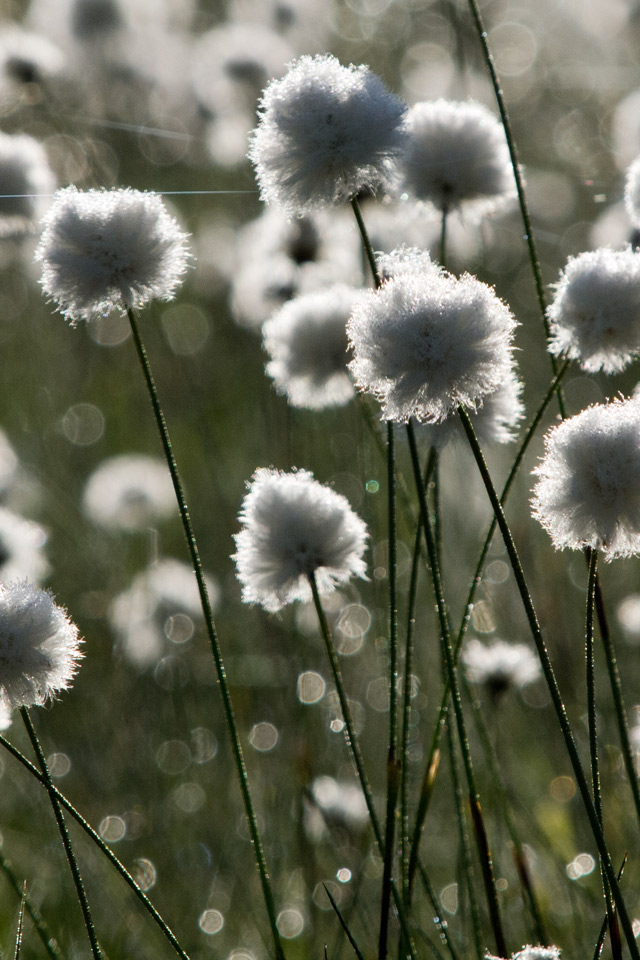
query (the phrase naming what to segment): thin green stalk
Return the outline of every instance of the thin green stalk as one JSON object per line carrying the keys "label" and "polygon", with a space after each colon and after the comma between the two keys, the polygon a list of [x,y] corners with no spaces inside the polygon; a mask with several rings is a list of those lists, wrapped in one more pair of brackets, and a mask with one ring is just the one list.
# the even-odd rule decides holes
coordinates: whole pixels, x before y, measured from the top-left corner
{"label": "thin green stalk", "polygon": [[347,937],[355,953],[358,960],[364,960],[363,955],[358,946],[339,908],[326,883],[323,885],[332,907],[337,916],[341,926]]}
{"label": "thin green stalk", "polygon": [[129,308],[128,314],[136,350],[142,370],[159,432],[166,461],[171,475],[185,537],[196,579],[206,627],[215,664],[218,681],[222,696],[224,713],[255,857],[277,959],[285,960],[277,926],[274,900],[261,839],[251,796],[243,753],[235,719],[230,692],[202,564],[182,484],[155,382],[134,311]]}
{"label": "thin green stalk", "polygon": [[21,898],[19,911],[18,924],[16,936],[14,955],[14,960],[19,960],[22,944],[24,915],[26,896],[26,882],[25,880]]}
{"label": "thin green stalk", "polygon": [[442,267],[446,267],[446,247],[447,225],[447,217],[448,211],[446,207],[442,210],[439,249],[439,261]]}
{"label": "thin green stalk", "polygon": [[[172,946],[181,960],[190,960],[189,956],[181,947],[176,937],[146,895],[126,869],[100,836],[54,784],[53,790],[58,801],[71,815],[109,860],[128,884],[150,914]],[[48,790],[47,784],[41,772],[13,745],[0,734],[0,744],[10,753]]]}
{"label": "thin green stalk", "polygon": [[640,955],[629,916],[611,861],[610,855],[590,793],[573,734],[535,611],[517,551],[499,499],[494,487],[468,413],[464,407],[459,407],[459,413],[500,528],[534,641],[537,648],[543,671],[570,758],[575,777],[612,892],[633,960],[640,960]]}
{"label": "thin green stalk", "polygon": [[[385,850],[384,839],[373,801],[372,791],[368,780],[343,681],[338,659],[318,590],[315,574],[311,573],[308,578],[317,615],[345,725],[347,742],[352,756],[365,801],[380,856],[384,859]],[[415,948],[400,895],[395,884],[391,881],[391,890],[401,926],[411,957],[415,959]]]}
{"label": "thin green stalk", "polygon": [[354,213],[360,234],[363,246],[371,271],[375,287],[377,288],[381,286],[382,280],[377,264],[375,254],[364,221],[358,198],[354,197],[351,200],[351,206]]}
{"label": "thin green stalk", "polygon": [[483,877],[486,898],[499,957],[506,957],[508,953],[502,923],[490,851],[485,832],[479,797],[474,774],[453,653],[446,605],[435,543],[430,525],[425,493],[421,478],[413,424],[409,421],[407,431],[416,486],[419,498],[423,528],[425,535],[436,601],[440,629],[448,677],[469,793],[469,801]]}
{"label": "thin green stalk", "polygon": [[44,948],[51,960],[63,960],[63,955],[41,914],[34,905],[27,893],[25,886],[21,887],[9,861],[4,855],[0,846],[0,868],[4,873],[14,891],[20,900],[24,902],[27,911],[40,938]]}
{"label": "thin green stalk", "polygon": [[94,960],[103,960],[82,878],[75,856],[64,817],[56,795],[46,758],[33,724],[27,706],[21,706],[20,713],[38,761],[49,796],[72,875],[78,899],[82,912]]}
{"label": "thin green stalk", "polygon": [[631,747],[628,724],[614,642],[608,625],[599,578],[596,578],[595,589],[595,600],[596,610],[613,699],[623,759],[633,798],[637,816],[640,823],[640,786],[636,769],[633,751]]}
{"label": "thin green stalk", "polygon": [[[500,501],[505,503],[525,454],[548,406],[571,364],[567,359],[551,384],[528,428],[518,451],[502,491]],[[471,584],[454,650],[454,658],[457,662],[466,631],[470,620],[477,588],[480,584],[485,561],[497,526],[497,519],[494,515],[484,542]],[[431,767],[447,717],[450,691],[448,681],[446,681],[430,749],[425,766],[427,772]],[[428,805],[422,805],[418,808],[412,841],[409,870],[409,888],[413,885],[417,865],[419,844],[428,808]]]}
{"label": "thin green stalk", "polygon": [[443,917],[442,906],[437,897],[424,867],[421,863],[419,869],[421,879],[435,915],[437,929],[451,956],[451,960],[458,960],[458,955],[449,936],[447,925],[447,921]]}
{"label": "thin green stalk", "polygon": [[[592,789],[594,805],[601,826],[604,830],[603,811],[598,750],[596,702],[595,673],[594,634],[595,596],[598,566],[598,551],[594,549],[587,549],[588,579],[585,626],[585,651],[588,729],[590,756]],[[620,960],[620,945],[613,901],[600,857],[600,868],[614,960]]]}

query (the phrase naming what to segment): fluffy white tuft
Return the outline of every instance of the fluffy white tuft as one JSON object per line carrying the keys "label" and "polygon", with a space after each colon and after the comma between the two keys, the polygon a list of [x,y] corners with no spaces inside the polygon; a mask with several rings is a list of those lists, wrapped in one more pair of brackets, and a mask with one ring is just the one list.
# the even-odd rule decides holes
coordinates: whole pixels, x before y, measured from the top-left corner
{"label": "fluffy white tuft", "polygon": [[534,516],[549,533],[555,547],[579,549],[587,547],[600,549],[607,560],[634,555],[640,552],[640,403],[634,399],[615,401],[606,405],[595,405],[551,429],[545,437],[545,454],[535,471],[538,479],[533,492],[532,507]]}
{"label": "fluffy white tuft", "polygon": [[463,404],[473,408],[511,376],[513,368],[512,340],[516,322],[508,308],[487,285],[467,274],[458,279],[433,265],[424,271],[405,270],[383,284],[378,291],[370,291],[355,305],[347,330],[354,354],[350,367],[358,387],[376,396],[382,405],[382,419],[405,422],[414,416],[419,422],[438,423]]}
{"label": "fluffy white tuft", "polygon": [[55,696],[56,692],[68,689],[77,670],[81,656],[79,630],[69,619],[64,609],[56,605],[51,594],[26,581],[16,581],[8,584],[0,584],[0,698],[12,708],[43,704]]}
{"label": "fluffy white tuft", "polygon": [[640,227],[640,157],[637,157],[629,167],[626,174],[624,198],[626,210],[629,218],[633,226],[637,228]]}
{"label": "fluffy white tuft", "polygon": [[366,525],[351,508],[346,498],[316,481],[310,472],[304,470],[288,473],[261,467],[254,475],[240,513],[243,530],[235,535],[236,551],[234,556],[245,602],[258,603],[270,611],[276,611],[294,600],[308,601],[312,596],[307,577],[314,573],[320,593],[328,593],[354,576],[365,577],[366,566],[363,557],[367,539]]}
{"label": "fluffy white tuft", "polygon": [[79,191],[73,186],[57,191],[52,206],[43,221],[42,237],[35,258],[42,263],[42,285],[44,292],[54,300],[62,313],[73,323],[106,314],[112,309],[138,308],[153,299],[171,300],[174,296],[189,262],[186,238],[158,195],[129,189]]}
{"label": "fluffy white tuft", "polygon": [[47,203],[56,186],[56,179],[49,165],[47,154],[43,146],[32,137],[22,134],[8,134],[0,132],[0,237],[21,233],[29,229]]}
{"label": "fluffy white tuft", "polygon": [[346,201],[363,189],[374,189],[390,180],[404,139],[402,122],[407,105],[387,90],[381,80],[365,66],[344,66],[332,55],[301,56],[292,63],[284,77],[267,85],[261,101],[258,125],[252,135],[249,158],[254,165],[262,199],[279,205],[292,214],[301,214]]}
{"label": "fluffy white tuft", "polygon": [[160,519],[165,519],[175,511],[175,496],[168,469],[164,461],[154,457],[140,454],[124,454],[108,458],[102,462],[89,478],[83,494],[83,508],[86,515],[96,523],[106,528],[130,531],[142,529]]}
{"label": "fluffy white tuft", "polygon": [[40,525],[17,514],[8,508],[0,506],[0,582],[6,583],[10,581],[27,579],[33,583],[39,582],[46,578],[50,569],[44,550],[47,537],[45,530]]}
{"label": "fluffy white tuft", "polygon": [[617,251],[605,247],[570,258],[555,287],[555,296],[547,311],[551,327],[552,336],[549,345],[550,352],[556,355],[562,354],[579,361],[583,369],[589,372],[615,373],[627,367],[640,351],[640,254],[629,248]]}
{"label": "fluffy white tuft", "polygon": [[401,162],[401,187],[414,198],[432,203],[439,211],[450,211],[463,205],[479,216],[494,211],[515,196],[515,184],[505,135],[499,120],[481,103],[441,100],[417,103],[407,113],[408,136],[406,150]]}
{"label": "fluffy white tuft", "polygon": [[273,378],[277,391],[285,395],[292,406],[313,409],[342,406],[352,399],[355,392],[348,369],[346,324],[354,304],[362,294],[361,290],[344,285],[336,285],[320,291],[301,296],[287,302],[277,314],[263,325],[264,346],[271,358],[266,367],[267,374]]}

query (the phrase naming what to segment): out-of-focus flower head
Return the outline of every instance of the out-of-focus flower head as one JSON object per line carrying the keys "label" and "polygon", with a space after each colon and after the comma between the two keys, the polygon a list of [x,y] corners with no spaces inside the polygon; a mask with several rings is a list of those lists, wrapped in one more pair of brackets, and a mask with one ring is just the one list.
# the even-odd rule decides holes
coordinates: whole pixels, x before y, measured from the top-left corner
{"label": "out-of-focus flower head", "polygon": [[270,82],[261,99],[258,125],[252,136],[249,157],[254,165],[262,199],[278,205],[292,215],[301,214],[347,201],[361,191],[387,184],[395,172],[396,162],[404,140],[403,121],[406,105],[387,90],[381,80],[365,66],[344,66],[332,55],[304,56],[293,62],[282,79]]}
{"label": "out-of-focus flower head", "polygon": [[539,660],[533,651],[524,644],[515,644],[497,640],[488,645],[474,639],[469,641],[462,653],[462,660],[468,680],[486,688],[492,697],[496,698],[510,689],[519,690],[540,677],[541,671]]}
{"label": "out-of-focus flower head", "polygon": [[416,199],[429,202],[442,212],[449,212],[463,207],[478,216],[493,212],[515,197],[515,184],[505,135],[501,123],[480,103],[437,100],[415,104],[407,114],[408,139],[401,163],[400,188]]}
{"label": "out-of-focus flower head", "polygon": [[56,187],[56,178],[50,167],[46,151],[42,145],[32,137],[25,134],[8,134],[0,132],[0,237],[23,233],[33,228],[36,221],[51,202],[51,197]]}
{"label": "out-of-focus flower head", "polygon": [[83,508],[86,515],[93,521],[103,527],[114,530],[133,531],[142,529],[173,514],[175,507],[175,496],[167,466],[163,460],[142,454],[124,454],[105,459],[88,479],[83,496]]}
{"label": "out-of-focus flower head", "polygon": [[5,583],[11,581],[27,579],[33,583],[39,583],[48,576],[50,567],[44,551],[47,538],[44,528],[38,524],[25,518],[5,507],[0,507],[0,582]]}
{"label": "out-of-focus flower head", "polygon": [[363,291],[344,285],[337,285],[289,300],[263,327],[264,347],[271,358],[266,367],[266,373],[273,379],[278,392],[285,395],[292,406],[314,409],[346,405],[353,397],[355,392],[348,369],[346,324],[354,304]]}

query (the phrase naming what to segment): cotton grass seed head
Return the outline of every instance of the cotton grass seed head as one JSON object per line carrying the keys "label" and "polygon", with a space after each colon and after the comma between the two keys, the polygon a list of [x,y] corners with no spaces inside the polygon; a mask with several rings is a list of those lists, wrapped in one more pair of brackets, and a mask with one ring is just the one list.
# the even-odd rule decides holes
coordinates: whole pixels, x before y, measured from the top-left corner
{"label": "cotton grass seed head", "polygon": [[96,524],[111,530],[136,531],[146,527],[173,514],[175,509],[175,496],[169,472],[164,461],[144,454],[123,454],[105,459],[89,477],[84,491],[82,504],[85,514]]}
{"label": "cotton grass seed head", "polygon": [[486,645],[475,639],[468,642],[462,654],[462,660],[467,678],[471,682],[485,687],[491,696],[495,698],[511,689],[519,690],[536,680],[541,674],[540,662],[532,650],[524,644],[515,644],[496,639],[491,645]]}
{"label": "cotton grass seed head", "polygon": [[555,287],[555,296],[547,311],[551,327],[550,352],[556,355],[562,354],[579,361],[583,369],[590,372],[616,373],[629,365],[640,351],[640,254],[629,248],[617,251],[605,247],[570,258]]}
{"label": "cotton grass seed head", "polygon": [[51,594],[26,581],[16,581],[8,584],[0,584],[0,698],[14,709],[21,706],[42,705],[55,696],[58,691],[65,690],[70,686],[82,655],[77,627],[72,623],[64,609],[56,605]]}
{"label": "cotton grass seed head", "polygon": [[474,408],[511,376],[513,368],[512,340],[516,322],[508,308],[487,285],[466,273],[459,279],[434,266],[422,272],[405,271],[387,281],[376,291],[370,291],[355,305],[347,330],[354,353],[350,368],[359,389],[371,393],[382,403],[382,419],[406,422],[413,416],[420,422],[439,423],[462,404]]}
{"label": "cotton grass seed head", "polygon": [[273,380],[278,393],[284,394],[292,406],[318,410],[329,407],[343,406],[353,398],[355,392],[348,369],[346,324],[354,304],[362,294],[361,290],[344,285],[335,285],[326,289],[298,297],[287,302],[280,311],[263,325],[264,346],[271,358],[265,370]]}
{"label": "cotton grass seed head", "polygon": [[33,223],[47,205],[56,185],[56,179],[50,167],[45,149],[40,143],[30,136],[22,134],[8,134],[0,132],[0,237],[23,233],[33,227]]}
{"label": "cotton grass seed head", "polygon": [[634,555],[640,552],[640,403],[633,399],[593,406],[553,428],[545,436],[545,455],[534,472],[538,479],[533,492],[532,507],[534,516],[548,532],[556,549],[590,547],[600,550],[607,560]]}
{"label": "cotton grass seed head", "polygon": [[479,103],[442,100],[418,103],[411,107],[407,115],[408,140],[401,164],[401,187],[413,198],[432,203],[439,211],[449,211],[463,206],[479,215],[493,212],[515,196],[515,186],[505,134],[499,121],[488,109]]}
{"label": "cotton grass seed head", "polygon": [[366,525],[351,508],[346,498],[316,481],[311,473],[304,470],[288,473],[269,468],[260,468],[254,474],[240,512],[243,529],[235,535],[236,551],[234,558],[245,602],[261,604],[268,611],[276,611],[294,600],[308,601],[312,598],[308,577],[315,575],[320,593],[328,593],[355,576],[364,577],[366,569],[363,557],[367,539]]}
{"label": "cotton grass seed head", "polygon": [[158,195],[129,189],[79,191],[72,186],[57,192],[51,207],[43,222],[43,232],[35,258],[42,263],[42,285],[44,293],[53,299],[61,312],[73,323],[107,314],[112,309],[138,308],[153,299],[169,300],[173,298],[187,268],[189,259],[186,238]]}
{"label": "cotton grass seed head", "polygon": [[301,56],[292,63],[284,77],[268,84],[261,101],[258,125],[252,135],[249,158],[254,165],[262,199],[281,206],[290,214],[301,214],[346,201],[363,189],[373,189],[389,181],[404,139],[402,120],[407,106],[387,90],[381,80],[365,66],[344,66],[332,55]]}
{"label": "cotton grass seed head", "polygon": [[640,157],[637,157],[629,167],[626,174],[624,200],[629,219],[634,227],[640,227]]}

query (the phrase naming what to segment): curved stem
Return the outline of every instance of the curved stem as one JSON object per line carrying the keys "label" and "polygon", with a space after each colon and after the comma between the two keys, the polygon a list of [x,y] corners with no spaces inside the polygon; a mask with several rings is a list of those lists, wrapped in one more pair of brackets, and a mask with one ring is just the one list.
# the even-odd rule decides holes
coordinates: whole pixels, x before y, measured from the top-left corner
{"label": "curved stem", "polygon": [[631,955],[636,960],[640,960],[640,955],[629,915],[611,861],[609,852],[595,807],[592,800],[573,734],[551,662],[537,618],[517,551],[499,499],[494,487],[468,413],[464,407],[459,407],[459,413],[502,534],[533,638],[538,652],[544,674],[579,789],[620,917]]}
{"label": "curved stem", "polygon": [[275,907],[267,866],[250,791],[244,758],[236,723],[225,668],[214,622],[212,609],[200,556],[164,415],[159,399],[155,382],[134,311],[130,307],[127,311],[138,356],[151,402],[166,461],[169,468],[191,561],[195,574],[207,632],[215,664],[218,681],[222,696],[224,713],[255,857],[277,959],[285,960],[277,926]]}
{"label": "curved stem", "polygon": [[46,758],[26,706],[21,706],[20,713],[38,761],[42,774],[44,783],[48,793],[72,875],[77,895],[81,908],[94,960],[103,960],[82,878],[75,856],[66,824],[60,805],[56,796]]}
{"label": "curved stem", "polygon": [[[58,801],[72,816],[116,869],[127,883],[150,914],[178,955],[183,960],[190,960],[188,954],[184,951],[173,933],[149,899],[124,866],[95,830],[56,786],[52,784],[53,793]],[[0,734],[0,744],[20,762],[45,788],[50,790],[41,772],[14,746]]]}

